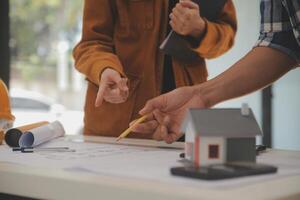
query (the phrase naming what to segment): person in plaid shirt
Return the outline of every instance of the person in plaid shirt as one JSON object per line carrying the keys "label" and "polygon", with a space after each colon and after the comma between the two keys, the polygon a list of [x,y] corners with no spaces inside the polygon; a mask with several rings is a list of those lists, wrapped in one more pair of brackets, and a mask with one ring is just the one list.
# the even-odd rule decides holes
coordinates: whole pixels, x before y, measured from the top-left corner
{"label": "person in plaid shirt", "polygon": [[[300,62],[300,0],[261,0],[261,26],[260,35],[257,43],[253,49],[244,57],[227,70],[215,78],[199,85],[179,88],[148,101],[145,106],[140,112],[141,115],[149,114],[148,121],[134,127],[134,131],[141,132],[146,132],[153,131],[159,140],[163,140],[168,143],[172,143],[182,136],[180,129],[180,125],[184,118],[186,111],[190,108],[208,108],[226,100],[242,96],[263,88],[271,84],[289,71],[299,66]],[[154,119],[160,124],[154,128],[149,125]]]}
{"label": "person in plaid shirt", "polygon": [[300,0],[261,0],[261,29],[259,39],[256,45],[257,47],[262,46],[270,47],[278,50],[288,55],[299,63],[300,57],[300,47],[299,49],[300,41]]}

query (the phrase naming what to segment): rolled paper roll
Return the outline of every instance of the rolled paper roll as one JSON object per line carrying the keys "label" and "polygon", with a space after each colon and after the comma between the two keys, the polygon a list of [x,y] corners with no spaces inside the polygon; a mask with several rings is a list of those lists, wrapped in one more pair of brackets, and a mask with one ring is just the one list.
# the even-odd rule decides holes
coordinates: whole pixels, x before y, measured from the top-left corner
{"label": "rolled paper roll", "polygon": [[19,147],[19,140],[22,134],[25,132],[38,127],[49,124],[50,123],[46,121],[42,121],[40,122],[34,123],[18,127],[7,130],[5,134],[5,140],[6,144],[10,146],[11,147]]}
{"label": "rolled paper roll", "polygon": [[2,145],[4,137],[4,130],[0,129],[0,145]]}
{"label": "rolled paper roll", "polygon": [[19,146],[22,147],[33,147],[41,144],[51,140],[58,137],[64,136],[65,132],[65,131],[62,124],[58,121],[54,121],[54,122],[35,128],[25,132],[21,136],[19,140]]}

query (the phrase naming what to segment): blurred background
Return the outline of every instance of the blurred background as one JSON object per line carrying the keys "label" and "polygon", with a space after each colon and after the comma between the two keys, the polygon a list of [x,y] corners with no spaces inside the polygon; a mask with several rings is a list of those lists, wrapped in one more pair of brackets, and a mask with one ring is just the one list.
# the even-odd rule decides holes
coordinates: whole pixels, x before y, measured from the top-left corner
{"label": "blurred background", "polygon": [[[40,120],[51,120],[58,119],[62,121],[68,134],[81,134],[83,123],[83,108],[86,85],[84,77],[75,70],[71,53],[74,46],[80,39],[81,35],[83,0],[1,0],[1,20],[5,20],[5,13],[9,12],[6,24],[10,31],[9,39],[10,58],[9,79],[8,79],[12,101],[13,112],[17,118],[16,125],[33,122]],[[242,103],[248,103],[253,110],[265,134],[264,143],[275,148],[300,150],[300,70],[294,70],[272,86],[264,90],[250,95],[220,104],[216,107],[240,107]],[[260,20],[259,7],[259,0],[234,0],[237,12],[238,22],[238,30],[235,45],[230,51],[220,58],[208,61],[209,79],[221,73],[243,56],[253,47],[258,37]],[[1,71],[7,72],[3,68]],[[262,142],[259,138],[258,143]]]}
{"label": "blurred background", "polygon": [[85,97],[85,84],[84,77],[75,70],[72,55],[72,50],[76,43],[80,40],[81,32],[83,0],[42,0],[38,1],[30,0],[9,0],[10,39],[9,42],[11,61],[10,62],[10,92],[12,99],[12,104],[13,112],[17,119],[15,125],[34,122],[37,120],[48,120],[52,121],[58,119],[63,123],[68,134],[79,134],[82,132],[83,120],[83,105]]}

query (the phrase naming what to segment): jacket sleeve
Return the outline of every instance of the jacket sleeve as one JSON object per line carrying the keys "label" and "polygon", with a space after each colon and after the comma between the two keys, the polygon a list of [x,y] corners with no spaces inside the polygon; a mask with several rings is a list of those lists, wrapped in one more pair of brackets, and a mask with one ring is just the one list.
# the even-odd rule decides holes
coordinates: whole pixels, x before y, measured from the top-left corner
{"label": "jacket sleeve", "polygon": [[114,52],[113,34],[114,30],[115,17],[113,13],[113,0],[85,0],[84,4],[83,23],[82,37],[81,41],[77,44],[73,51],[73,56],[75,60],[75,65],[76,69],[85,75],[89,80],[98,85],[102,71],[106,68],[111,68],[117,71],[124,76],[123,69],[122,65],[118,57]]}
{"label": "jacket sleeve", "polygon": [[235,9],[232,1],[228,0],[225,4],[223,9],[220,15],[219,19],[214,22],[209,21],[206,19],[204,19],[206,23],[206,31],[203,36],[200,42],[194,49],[201,57],[206,58],[214,58],[219,56],[223,54],[227,51],[233,46],[234,42],[235,35],[237,28],[237,23]]}

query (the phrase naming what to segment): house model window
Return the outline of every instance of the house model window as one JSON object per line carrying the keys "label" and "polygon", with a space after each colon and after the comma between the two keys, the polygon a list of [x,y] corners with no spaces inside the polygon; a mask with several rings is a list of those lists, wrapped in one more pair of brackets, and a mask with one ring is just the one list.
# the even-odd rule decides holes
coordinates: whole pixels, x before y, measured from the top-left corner
{"label": "house model window", "polygon": [[209,145],[209,159],[218,159],[219,157],[219,145],[215,144],[217,145]]}

